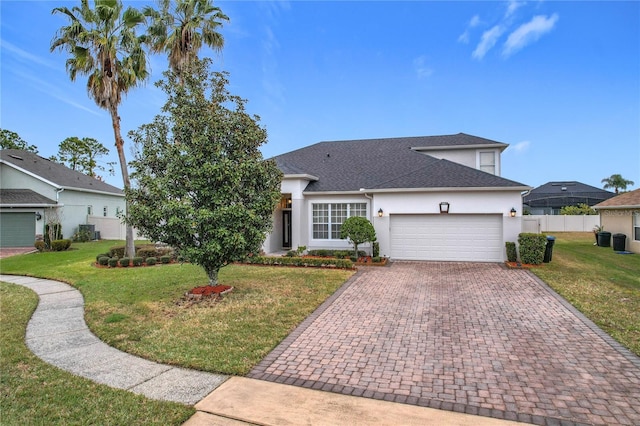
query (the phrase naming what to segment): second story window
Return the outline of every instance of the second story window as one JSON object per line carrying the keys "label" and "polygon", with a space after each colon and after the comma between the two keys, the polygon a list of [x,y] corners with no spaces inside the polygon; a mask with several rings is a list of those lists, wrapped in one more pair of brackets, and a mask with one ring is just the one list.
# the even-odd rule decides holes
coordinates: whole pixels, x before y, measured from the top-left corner
{"label": "second story window", "polygon": [[488,151],[484,152],[479,152],[479,170],[496,175],[496,153],[493,151]]}
{"label": "second story window", "polygon": [[103,217],[107,217],[108,213],[108,207],[106,206],[104,206],[103,211]]}

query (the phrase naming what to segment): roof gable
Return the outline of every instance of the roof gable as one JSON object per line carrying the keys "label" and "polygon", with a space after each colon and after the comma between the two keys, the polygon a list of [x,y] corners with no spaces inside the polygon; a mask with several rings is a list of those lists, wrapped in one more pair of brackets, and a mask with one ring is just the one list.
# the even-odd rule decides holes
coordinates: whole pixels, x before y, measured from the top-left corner
{"label": "roof gable", "polygon": [[110,193],[110,194],[123,195],[123,191],[116,187],[74,170],[70,169],[63,165],[47,159],[28,151],[22,150],[6,149],[0,151],[0,158],[2,162],[10,166],[14,166],[51,183],[59,187],[86,191]]}
{"label": "roof gable", "polygon": [[318,177],[317,181],[312,182],[306,187],[305,192],[358,191],[362,188],[369,189],[392,189],[474,187],[525,187],[525,185],[446,160],[441,160],[411,149],[416,146],[443,146],[460,144],[477,145],[480,138],[461,134],[448,136],[375,139],[326,142],[322,142],[274,157],[277,165],[285,174],[302,173]]}

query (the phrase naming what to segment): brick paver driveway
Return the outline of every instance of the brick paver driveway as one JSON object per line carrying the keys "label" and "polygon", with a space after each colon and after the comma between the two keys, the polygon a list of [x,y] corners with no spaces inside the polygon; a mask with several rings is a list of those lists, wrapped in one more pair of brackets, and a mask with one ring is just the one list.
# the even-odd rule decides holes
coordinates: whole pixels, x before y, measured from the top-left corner
{"label": "brick paver driveway", "polygon": [[539,424],[607,424],[640,425],[640,359],[622,348],[527,271],[507,269],[499,264],[397,262],[387,268],[372,268],[356,275],[253,370],[249,377],[335,392]]}

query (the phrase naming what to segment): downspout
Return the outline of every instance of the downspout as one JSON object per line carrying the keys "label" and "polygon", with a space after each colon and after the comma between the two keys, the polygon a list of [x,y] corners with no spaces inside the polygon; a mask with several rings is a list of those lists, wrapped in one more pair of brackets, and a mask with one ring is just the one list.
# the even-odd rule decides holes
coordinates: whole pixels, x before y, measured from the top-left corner
{"label": "downspout", "polygon": [[59,194],[64,191],[64,188],[58,188],[56,191],[56,202],[58,205],[59,201]]}
{"label": "downspout", "polygon": [[371,202],[370,205],[371,205],[370,214],[370,220],[373,224],[374,215],[373,214],[373,197],[368,195],[365,191],[364,187],[359,190],[362,191],[365,197],[372,201]]}

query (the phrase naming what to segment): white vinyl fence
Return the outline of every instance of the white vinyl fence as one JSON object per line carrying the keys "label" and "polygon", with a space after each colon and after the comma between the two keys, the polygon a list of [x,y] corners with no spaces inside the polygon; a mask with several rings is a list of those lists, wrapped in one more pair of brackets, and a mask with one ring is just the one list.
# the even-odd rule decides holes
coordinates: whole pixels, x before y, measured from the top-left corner
{"label": "white vinyl fence", "polygon": [[[122,223],[120,219],[97,216],[87,216],[87,224],[95,225],[95,231],[100,233],[100,238],[108,240],[126,240],[126,226]],[[138,239],[139,237],[136,229],[134,227],[134,239]]]}
{"label": "white vinyl fence", "polygon": [[600,215],[527,215],[522,217],[522,232],[540,233],[543,232],[592,232],[594,227],[600,225]]}

